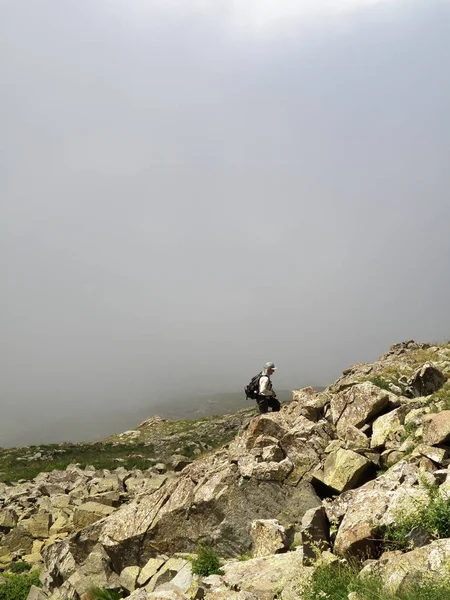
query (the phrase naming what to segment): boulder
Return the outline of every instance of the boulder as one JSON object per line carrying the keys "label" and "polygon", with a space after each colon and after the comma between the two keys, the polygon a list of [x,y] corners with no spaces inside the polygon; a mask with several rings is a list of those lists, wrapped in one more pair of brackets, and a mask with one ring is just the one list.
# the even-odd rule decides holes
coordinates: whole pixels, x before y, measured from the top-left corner
{"label": "boulder", "polygon": [[170,581],[161,585],[157,585],[156,591],[169,590],[180,591],[184,593],[192,592],[193,580],[192,565],[190,561],[187,561]]}
{"label": "boulder", "polygon": [[415,505],[414,499],[418,495],[422,496],[426,495],[425,489],[417,487],[419,475],[418,467],[402,461],[393,467],[385,474],[353,491],[342,507],[345,515],[338,529],[334,546],[334,550],[337,555],[358,557],[358,559],[377,556],[378,548],[376,538],[380,528],[393,522],[397,513],[404,508],[412,508],[408,503]]}
{"label": "boulder", "polygon": [[161,585],[169,582],[176,577],[178,573],[188,565],[188,561],[184,558],[172,557],[167,560],[164,564],[145,586],[146,589],[150,592],[157,591]]}
{"label": "boulder", "polygon": [[369,438],[361,430],[354,426],[350,425],[345,425],[340,428],[338,434],[340,440],[344,442],[346,449],[355,450],[360,449],[369,448],[370,444]]}
{"label": "boulder", "polygon": [[419,525],[415,527],[405,536],[411,549],[415,548],[422,547],[432,542],[432,538],[428,531]]}
{"label": "boulder", "polygon": [[423,456],[429,459],[438,465],[443,464],[443,462],[446,457],[447,453],[446,449],[427,445],[425,444],[419,444],[413,451],[411,455],[412,457],[419,456]]}
{"label": "boulder", "polygon": [[107,492],[123,492],[123,484],[117,475],[110,475],[101,478],[97,477],[91,480],[88,487],[89,493],[91,495],[95,495]]}
{"label": "boulder", "polygon": [[187,596],[178,589],[173,589],[171,590],[165,590],[157,591],[150,593],[146,596],[146,599],[151,600],[190,600],[191,596]]}
{"label": "boulder", "polygon": [[204,596],[204,600],[259,600],[259,597],[252,593],[243,591],[236,592],[232,591],[225,587],[220,588],[216,588],[208,593]]}
{"label": "boulder", "polygon": [[182,455],[174,455],[172,458],[171,465],[174,471],[177,472],[181,471],[187,466],[192,463],[192,460]]}
{"label": "boulder", "polygon": [[371,461],[364,457],[350,450],[340,449],[329,454],[325,461],[323,479],[324,483],[331,488],[339,493],[355,487],[360,481],[371,465]]}
{"label": "boulder", "polygon": [[51,516],[48,512],[42,511],[37,511],[39,512],[32,516],[28,519],[21,520],[21,526],[27,531],[35,538],[45,538],[49,537],[50,533],[49,531],[52,524],[52,520]]}
{"label": "boulder", "polygon": [[444,444],[450,440],[450,409],[439,413],[425,415],[423,419],[422,439],[425,444],[428,444],[433,446],[439,444]]}
{"label": "boulder", "polygon": [[427,396],[439,390],[446,381],[445,375],[434,365],[430,362],[426,362],[415,372],[408,382],[410,393],[413,397],[423,396]]}
{"label": "boulder", "polygon": [[166,557],[161,557],[153,558],[149,559],[141,570],[137,581],[139,586],[143,586],[147,584],[150,580],[159,570],[165,563],[169,558],[165,556]]}
{"label": "boulder", "polygon": [[77,564],[71,548],[68,542],[65,540],[54,544],[42,550],[42,554],[45,566],[45,570],[41,576],[44,587],[44,591],[48,592],[52,592],[59,587],[77,570]]}
{"label": "boulder", "polygon": [[80,530],[89,525],[112,514],[116,509],[112,507],[94,502],[87,502],[75,508],[73,519],[73,523],[75,530]]}
{"label": "boulder", "polygon": [[1,541],[1,545],[5,550],[4,554],[15,552],[22,554],[28,554],[31,552],[33,544],[33,538],[31,534],[20,526],[18,526],[13,529],[11,529],[7,535],[5,535]]}
{"label": "boulder", "polygon": [[90,589],[94,587],[111,589],[120,588],[121,584],[119,577],[111,568],[111,562],[107,554],[101,546],[97,545],[91,551],[83,565],[76,570],[67,580],[67,590],[72,590],[81,598],[88,593]]}
{"label": "boulder", "polygon": [[256,558],[267,556],[288,550],[292,541],[292,534],[284,528],[276,519],[260,519],[252,522],[251,527],[251,534],[253,542],[253,556]]}
{"label": "boulder", "polygon": [[96,494],[89,496],[89,502],[95,502],[109,506],[116,507],[120,505],[123,500],[124,494],[114,491],[110,491],[108,492],[104,492]]}
{"label": "boulder", "polygon": [[303,560],[303,565],[312,565],[317,558],[319,553],[329,548],[329,522],[327,516],[326,511],[324,506],[319,506],[306,512],[302,519],[302,525],[301,530],[302,538]]}
{"label": "boulder", "polygon": [[288,484],[295,485],[318,465],[319,465],[327,447],[330,442],[330,428],[328,423],[324,420],[314,423],[300,415],[295,421],[293,425],[281,438],[280,445],[285,455],[292,462],[292,468],[286,480]]}
{"label": "boulder", "polygon": [[386,442],[389,441],[394,440],[400,444],[402,435],[404,432],[403,423],[404,419],[402,417],[401,409],[398,408],[392,411],[391,411],[386,414],[379,417],[374,421],[372,430],[371,445],[372,448],[377,448],[385,446]]}
{"label": "boulder", "polygon": [[138,577],[140,573],[140,567],[134,566],[129,566],[122,570],[120,574],[120,584],[123,588],[129,592],[134,591],[137,586]]}
{"label": "boulder", "polygon": [[32,585],[29,591],[27,598],[27,600],[46,600],[46,596],[40,588],[34,585]]}
{"label": "boulder", "polygon": [[16,526],[18,519],[16,512],[10,508],[2,508],[0,511],[0,529],[11,529]]}
{"label": "boulder", "polygon": [[369,363],[357,363],[351,367],[347,368],[342,371],[342,376],[329,387],[327,391],[338,393],[355,385],[360,383],[363,377],[367,378],[367,376],[373,372],[374,366]]}
{"label": "boulder", "polygon": [[323,417],[325,408],[330,403],[330,396],[326,393],[317,393],[312,386],[298,390],[292,391],[292,401],[299,405],[295,408],[297,413],[313,421],[317,421]]}
{"label": "boulder", "polygon": [[360,428],[378,415],[391,403],[397,404],[398,400],[396,395],[382,389],[370,382],[364,382],[353,386],[333,396],[330,405],[332,423],[336,426],[338,431],[350,425]]}
{"label": "boulder", "polygon": [[384,559],[372,562],[365,566],[361,572],[359,577],[378,576],[383,580],[385,588],[392,594],[401,593],[407,590],[408,586],[421,580],[438,581],[444,576],[450,560],[450,539],[440,539],[422,547],[413,550],[404,554],[392,554]]}
{"label": "boulder", "polygon": [[[250,438],[255,442],[259,436],[267,433],[260,423],[270,423],[269,430],[286,431],[276,423],[277,412],[272,419],[255,418],[256,423],[245,432],[230,451],[233,458],[230,463],[228,451],[221,450],[197,461],[169,480],[159,489],[149,495],[145,494],[128,504],[121,507],[107,518],[80,531],[76,544],[83,554],[98,541],[106,548],[113,561],[117,572],[128,566],[142,566],[158,554],[169,554],[194,551],[199,540],[204,541],[222,556],[236,556],[246,553],[251,547],[250,524],[256,519],[276,518],[285,526],[292,524],[299,526],[303,515],[308,509],[318,505],[320,501],[311,485],[305,481],[295,485],[287,485],[272,478],[264,479],[266,473],[273,469],[276,474],[284,462],[256,463],[255,476],[243,479],[235,460],[239,461]],[[301,444],[305,451],[314,453],[316,462],[320,460],[315,448],[317,444],[316,436],[302,430],[295,443]],[[310,423],[305,419],[313,428],[322,429],[322,425]],[[294,451],[288,443],[289,452]]]}
{"label": "boulder", "polygon": [[[240,562],[236,561],[226,563],[223,567],[223,580],[229,595],[218,596],[224,600],[232,599],[231,590],[250,593],[259,600],[273,600],[276,595],[283,598],[287,597],[283,593],[284,588],[293,580],[297,580],[310,570],[302,565],[302,553],[294,551]],[[214,596],[210,592],[204,597],[213,600]]]}

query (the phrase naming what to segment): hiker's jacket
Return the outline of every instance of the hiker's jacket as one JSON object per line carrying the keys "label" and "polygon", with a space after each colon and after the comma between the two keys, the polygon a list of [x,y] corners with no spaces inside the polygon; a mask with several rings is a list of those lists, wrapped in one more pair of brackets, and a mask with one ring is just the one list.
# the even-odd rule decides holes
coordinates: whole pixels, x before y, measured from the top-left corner
{"label": "hiker's jacket", "polygon": [[262,375],[259,381],[259,395],[266,396],[271,396],[275,395],[275,393],[272,388],[272,384],[266,370],[264,370]]}

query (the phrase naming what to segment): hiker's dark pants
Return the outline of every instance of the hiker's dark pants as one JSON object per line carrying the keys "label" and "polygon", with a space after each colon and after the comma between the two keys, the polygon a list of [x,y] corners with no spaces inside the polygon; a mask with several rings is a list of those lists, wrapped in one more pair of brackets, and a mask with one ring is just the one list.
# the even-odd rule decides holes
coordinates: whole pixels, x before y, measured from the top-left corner
{"label": "hiker's dark pants", "polygon": [[276,412],[280,410],[280,403],[275,397],[269,396],[258,395],[256,399],[259,409],[261,414],[269,412],[268,411],[269,406],[272,410],[272,412]]}

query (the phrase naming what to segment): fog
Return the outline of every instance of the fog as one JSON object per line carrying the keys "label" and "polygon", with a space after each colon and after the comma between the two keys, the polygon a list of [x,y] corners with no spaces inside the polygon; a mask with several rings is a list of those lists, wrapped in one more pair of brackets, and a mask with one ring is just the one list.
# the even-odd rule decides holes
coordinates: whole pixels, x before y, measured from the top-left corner
{"label": "fog", "polygon": [[176,404],[188,406],[194,395],[239,391],[267,360],[279,367],[273,383],[281,389],[330,384],[350,364],[378,358],[393,343],[408,339],[439,341],[450,338],[449,217],[450,157],[450,3],[445,0],[244,0],[240,1],[62,0],[0,1],[0,137],[1,401],[0,446],[66,439],[90,439],[137,425],[136,419]]}

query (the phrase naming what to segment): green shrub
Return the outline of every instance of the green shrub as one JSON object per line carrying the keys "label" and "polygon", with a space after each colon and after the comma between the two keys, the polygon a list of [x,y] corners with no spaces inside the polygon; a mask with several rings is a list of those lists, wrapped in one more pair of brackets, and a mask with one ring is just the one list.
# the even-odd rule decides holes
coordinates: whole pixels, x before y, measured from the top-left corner
{"label": "green shrub", "polygon": [[3,575],[5,582],[0,585],[0,600],[26,600],[30,589],[32,585],[40,587],[39,574],[36,570],[34,572],[27,574],[3,573]]}
{"label": "green shrub", "polygon": [[218,555],[209,547],[200,544],[197,549],[197,556],[192,559],[192,573],[202,576],[207,576],[213,574],[220,574],[220,560]]}
{"label": "green shrub", "polygon": [[25,561],[18,561],[13,563],[9,566],[8,570],[13,573],[22,573],[31,569],[31,564]]}
{"label": "green shrub", "polygon": [[98,587],[94,587],[89,590],[89,592],[93,600],[121,600],[123,596],[123,590],[102,588]]}
{"label": "green shrub", "polygon": [[240,561],[247,561],[252,559],[253,557],[252,553],[250,551],[239,556],[238,559]]}
{"label": "green shrub", "polygon": [[372,382],[372,383],[380,388],[385,390],[390,391],[389,385],[390,383],[382,377],[380,376],[376,376],[369,380]]}

